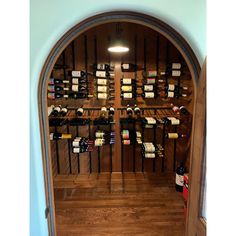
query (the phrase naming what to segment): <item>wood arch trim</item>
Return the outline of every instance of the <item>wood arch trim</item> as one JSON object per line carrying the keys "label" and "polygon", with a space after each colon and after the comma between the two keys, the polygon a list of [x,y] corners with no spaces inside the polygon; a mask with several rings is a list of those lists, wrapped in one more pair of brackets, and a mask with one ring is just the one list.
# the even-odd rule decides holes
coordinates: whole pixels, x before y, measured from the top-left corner
{"label": "wood arch trim", "polygon": [[[46,198],[47,207],[50,209],[48,219],[49,231],[49,235],[56,235],[55,224],[54,199],[53,192],[52,170],[51,165],[51,158],[49,149],[50,145],[49,140],[49,126],[46,113],[47,103],[47,82],[54,64],[61,53],[74,39],[87,30],[96,26],[107,23],[120,21],[121,22],[129,22],[143,25],[152,29],[163,35],[165,37],[180,51],[188,66],[194,83],[194,90],[196,91],[197,84],[200,72],[200,65],[192,49],[185,39],[174,29],[163,21],[148,15],[142,13],[130,11],[112,11],[103,13],[87,18],[73,27],[64,34],[55,45],[50,52],[44,64],[40,75],[38,89],[39,118],[41,139],[42,152]],[[192,154],[189,160],[191,164],[191,160]],[[196,99],[196,92],[195,97]]]}

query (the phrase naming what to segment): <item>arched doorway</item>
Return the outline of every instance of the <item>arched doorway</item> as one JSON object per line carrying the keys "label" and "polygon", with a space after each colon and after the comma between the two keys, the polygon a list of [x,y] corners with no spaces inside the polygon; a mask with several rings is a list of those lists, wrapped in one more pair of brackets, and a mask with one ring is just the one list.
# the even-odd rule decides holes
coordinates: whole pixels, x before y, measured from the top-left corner
{"label": "arched doorway", "polygon": [[162,35],[167,39],[178,49],[185,61],[189,69],[192,78],[194,90],[195,91],[200,72],[200,67],[198,61],[191,48],[182,36],[171,27],[165,23],[153,17],[135,12],[116,11],[118,12],[110,12],[97,15],[87,19],[79,23],[67,32],[64,35],[58,42],[51,51],[45,63],[41,73],[38,92],[40,122],[43,159],[46,190],[47,195],[46,197],[49,208],[49,215],[48,219],[49,223],[49,228],[52,235],[55,235],[55,223],[54,202],[53,189],[52,172],[50,148],[49,135],[49,127],[47,115],[47,103],[46,99],[47,95],[47,85],[52,69],[58,58],[66,47],[76,38],[88,30],[92,28],[106,23],[119,22],[127,22],[145,26],[157,32]]}

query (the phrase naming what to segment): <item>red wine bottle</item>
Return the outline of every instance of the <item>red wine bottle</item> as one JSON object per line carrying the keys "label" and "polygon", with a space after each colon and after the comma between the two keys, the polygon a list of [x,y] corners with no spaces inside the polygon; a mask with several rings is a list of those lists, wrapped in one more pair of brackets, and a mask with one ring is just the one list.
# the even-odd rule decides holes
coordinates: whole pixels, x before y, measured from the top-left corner
{"label": "red wine bottle", "polygon": [[176,178],[175,183],[176,191],[181,192],[183,192],[184,178],[185,169],[182,162],[181,164],[180,162],[180,166],[177,167],[176,172]]}

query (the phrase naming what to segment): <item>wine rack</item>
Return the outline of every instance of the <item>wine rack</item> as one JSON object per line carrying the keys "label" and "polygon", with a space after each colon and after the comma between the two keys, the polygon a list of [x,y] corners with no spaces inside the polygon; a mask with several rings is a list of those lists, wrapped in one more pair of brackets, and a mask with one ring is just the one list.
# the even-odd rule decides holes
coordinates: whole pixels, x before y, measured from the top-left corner
{"label": "wine rack", "polygon": [[[54,93],[53,98],[57,92],[62,94],[61,98],[55,99],[48,99],[48,107],[60,105],[68,110],[65,115],[49,116],[50,133],[71,134],[72,138],[51,140],[51,147],[53,174],[74,174],[100,172],[115,172],[119,171],[126,172],[162,172],[176,169],[177,163],[181,160],[185,160],[188,166],[188,161],[192,121],[192,103],[193,91],[191,77],[186,63],[176,48],[162,36],[149,30],[142,35],[142,26],[136,26],[134,37],[127,35],[128,39],[131,43],[130,54],[116,57],[105,51],[111,37],[110,32],[105,32],[99,25],[96,31],[87,32],[74,40],[62,53],[58,59],[52,72],[51,83],[47,93]],[[95,134],[99,130],[105,133],[114,132],[114,143],[108,143],[104,145],[94,145],[96,139]],[[72,145],[76,137],[82,137],[93,141],[93,147],[88,151],[81,152]],[[114,107],[113,120],[107,114],[105,119],[101,120],[101,107]],[[171,104],[187,107],[189,114],[177,114]],[[121,69],[122,63],[134,65],[130,71]],[[78,117],[75,111],[83,105],[83,115]],[[134,113],[129,117],[126,112],[128,104]],[[71,72],[83,71],[82,77],[76,76]],[[129,138],[125,139],[122,135],[122,131],[129,132]],[[145,147],[153,147],[155,151],[142,151]],[[140,114],[136,115],[134,111],[135,104],[140,110]],[[97,84],[98,79],[106,80],[106,84]],[[58,84],[52,84],[53,79],[64,81]],[[123,93],[131,93],[132,97],[124,98]],[[180,71],[174,75],[181,74],[180,76],[172,76],[172,70]],[[188,88],[187,97],[182,96],[185,92],[184,87]],[[107,93],[107,96],[100,97],[99,93],[103,94]],[[132,82],[124,79],[131,78]],[[96,144],[103,141],[97,140]],[[101,31],[105,34],[96,33]],[[81,93],[87,95],[77,95]],[[111,72],[115,75],[110,76]],[[97,71],[101,71],[100,75]],[[83,83],[79,83],[81,79]]]}

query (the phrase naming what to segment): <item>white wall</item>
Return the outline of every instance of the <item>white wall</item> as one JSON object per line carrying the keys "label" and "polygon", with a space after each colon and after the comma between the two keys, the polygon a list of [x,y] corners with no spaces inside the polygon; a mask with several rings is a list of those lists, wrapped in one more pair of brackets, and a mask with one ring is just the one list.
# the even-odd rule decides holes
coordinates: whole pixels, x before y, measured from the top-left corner
{"label": "white wall", "polygon": [[30,176],[31,198],[31,224],[31,236],[43,236],[47,235],[47,225],[44,216],[45,203],[44,188],[41,153],[38,111],[37,90],[40,72],[46,58],[53,46],[66,31],[73,26],[84,19],[99,13],[116,10],[125,10],[136,11],[154,16],[164,21],[177,30],[188,42],[194,51],[201,65],[206,55],[206,34],[205,30],[206,18],[206,5],[205,0],[120,0],[118,1],[104,0],[97,1],[93,0],[69,0],[65,1],[59,0],[31,0],[30,25],[31,44],[30,47],[31,52],[30,92],[31,92],[30,101],[30,110],[31,121],[30,132],[31,138],[30,149],[30,166],[31,172]]}

